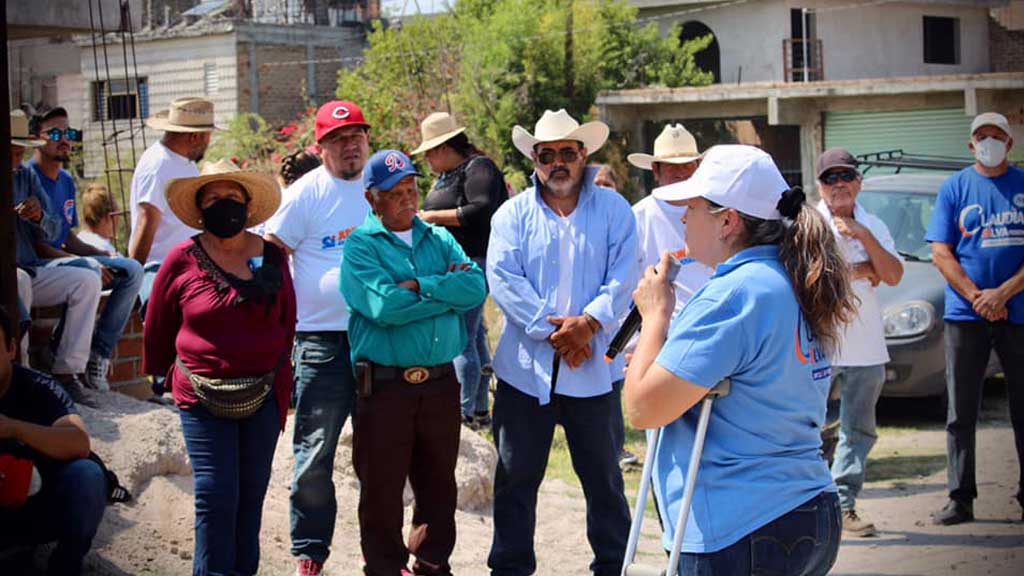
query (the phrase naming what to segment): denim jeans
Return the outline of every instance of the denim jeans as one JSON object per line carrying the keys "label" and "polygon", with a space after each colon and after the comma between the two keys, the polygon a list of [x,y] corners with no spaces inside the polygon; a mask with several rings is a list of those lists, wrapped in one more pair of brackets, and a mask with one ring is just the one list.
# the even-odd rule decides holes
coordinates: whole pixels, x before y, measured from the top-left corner
{"label": "denim jeans", "polygon": [[49,558],[48,573],[53,576],[72,576],[80,574],[83,559],[90,549],[95,535],[103,517],[107,501],[107,480],[102,470],[93,460],[81,459],[66,464],[44,480],[44,490],[19,509],[0,509],[0,551],[8,544],[38,545],[56,541],[57,545]]}
{"label": "denim jeans", "polygon": [[1017,325],[1006,322],[945,322],[946,377],[948,396],[947,429],[947,452],[948,462],[947,479],[950,499],[969,504],[978,496],[975,468],[976,444],[976,428],[981,406],[984,377],[991,351],[995,349],[1005,376],[1010,416],[1020,470],[1016,496],[1019,503],[1024,507],[1024,325]]}
{"label": "denim jeans", "polygon": [[260,547],[259,538],[264,500],[271,474],[272,462],[280,427],[276,398],[272,392],[262,407],[250,417],[238,420],[215,417],[201,405],[179,412],[194,479],[195,519],[195,550],[193,564],[193,576],[243,576],[256,574],[259,565]]}
{"label": "denim jeans", "polygon": [[160,266],[160,262],[149,262],[143,268],[144,272],[143,279],[139,293],[140,307],[140,316],[145,320],[146,307],[151,294],[153,285]]}
{"label": "denim jeans", "polygon": [[[463,315],[467,334],[467,341],[463,352],[453,360],[457,378],[461,387],[461,408],[463,416],[471,416],[475,414],[489,412],[489,376],[482,375],[482,367],[491,364],[492,359],[487,338],[487,330],[484,321],[484,303]],[[486,269],[485,258],[474,258],[473,261],[482,269]]]}
{"label": "denim jeans", "polygon": [[295,469],[291,492],[290,527],[292,544],[291,551],[295,557],[323,563],[328,558],[337,514],[337,505],[333,480],[334,461],[338,440],[346,419],[352,414],[355,403],[355,383],[347,332],[299,332],[296,336],[293,355],[296,398],[294,421],[293,449],[295,457]]}
{"label": "denim jeans", "polygon": [[110,359],[127,323],[143,284],[143,268],[137,261],[127,258],[95,256],[88,257],[62,258],[48,261],[46,266],[73,266],[92,269],[99,273],[99,266],[106,267],[114,271],[114,277],[110,285],[106,286],[111,291],[102,313],[96,321],[92,338],[91,350],[93,354],[106,359]]}
{"label": "denim jeans", "polygon": [[544,476],[556,424],[561,424],[565,432],[573,467],[582,484],[587,505],[587,537],[594,554],[590,569],[598,576],[616,576],[620,574],[630,525],[630,514],[624,493],[623,476],[618,464],[618,441],[610,423],[619,412],[620,395],[614,391],[596,397],[578,398],[554,394],[549,404],[541,407],[537,398],[523,393],[499,379],[495,400],[492,426],[499,457],[496,474],[494,496],[494,534],[488,564],[494,576],[524,576],[536,572],[535,536],[537,493]]}
{"label": "denim jeans", "polygon": [[840,542],[842,521],[837,494],[822,492],[807,502],[753,532],[731,546],[712,553],[702,554],[683,553],[681,557],[679,574],[683,576],[825,576],[836,561]]}
{"label": "denim jeans", "polygon": [[838,416],[840,423],[840,431],[831,472],[838,489],[838,497],[842,510],[854,510],[856,498],[863,487],[867,457],[877,439],[875,407],[885,380],[885,365],[859,367],[833,367],[833,380],[839,388],[838,415],[834,401],[830,402],[827,420],[833,423]]}

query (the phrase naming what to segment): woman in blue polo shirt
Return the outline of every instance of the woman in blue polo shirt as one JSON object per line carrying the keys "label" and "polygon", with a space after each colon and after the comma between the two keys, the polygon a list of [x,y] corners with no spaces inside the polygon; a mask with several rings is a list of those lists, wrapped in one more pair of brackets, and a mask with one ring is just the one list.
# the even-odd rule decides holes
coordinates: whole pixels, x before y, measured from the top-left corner
{"label": "woman in blue polo shirt", "polygon": [[[731,393],[714,404],[684,541],[680,574],[758,574],[825,575],[836,559],[842,521],[834,484],[820,452],[820,429],[824,421],[830,378],[828,355],[837,341],[841,325],[856,313],[846,267],[829,228],[813,209],[805,206],[803,192],[790,189],[767,153],[749,146],[728,145],[710,148],[692,179],[655,190],[655,196],[665,200],[688,200],[686,241],[691,256],[717,270],[711,280],[694,296],[670,326],[675,296],[667,274],[667,257],[647,271],[634,296],[643,317],[643,330],[628,370],[625,387],[629,417],[634,426],[645,428],[665,427],[655,463],[654,487],[663,519],[677,519],[699,411],[690,411],[720,380],[731,378]],[[667,549],[674,538],[674,521],[667,520],[664,542]]]}

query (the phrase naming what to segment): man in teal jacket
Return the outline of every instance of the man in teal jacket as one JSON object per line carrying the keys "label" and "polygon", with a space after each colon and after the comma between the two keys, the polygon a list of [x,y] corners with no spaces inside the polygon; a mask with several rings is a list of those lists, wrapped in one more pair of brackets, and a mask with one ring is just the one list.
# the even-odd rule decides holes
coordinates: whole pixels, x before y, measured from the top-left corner
{"label": "man in teal jacket", "polygon": [[[359,393],[353,439],[353,462],[360,483],[359,520],[366,576],[393,576],[400,574],[440,576],[451,574],[448,560],[455,544],[455,512],[457,493],[454,472],[458,453],[461,422],[459,385],[451,361],[464,349],[467,337],[461,315],[482,303],[486,296],[484,275],[445,229],[426,224],[416,217],[419,197],[414,177],[419,176],[407,155],[391,149],[373,154],[364,172],[365,195],[374,210],[348,238],[341,268],[341,290],[350,308],[349,337]],[[402,541],[403,489],[408,476],[416,501],[408,547]],[[410,573],[407,566],[410,553],[417,558]]]}

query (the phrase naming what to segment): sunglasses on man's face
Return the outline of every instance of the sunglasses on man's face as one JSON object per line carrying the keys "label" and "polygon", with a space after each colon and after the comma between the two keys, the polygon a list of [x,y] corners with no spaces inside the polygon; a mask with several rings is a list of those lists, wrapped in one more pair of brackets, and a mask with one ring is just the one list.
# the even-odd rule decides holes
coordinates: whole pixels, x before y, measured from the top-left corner
{"label": "sunglasses on man's face", "polygon": [[82,131],[74,128],[67,128],[63,130],[55,127],[45,132],[47,139],[53,142],[60,142],[64,138],[72,142],[78,142],[82,141]]}
{"label": "sunglasses on man's face", "polygon": [[571,164],[577,161],[580,157],[580,150],[573,148],[563,148],[557,151],[550,149],[543,149],[536,153],[536,159],[538,163],[545,166],[553,163],[557,156],[564,164]]}
{"label": "sunglasses on man's face", "polygon": [[821,182],[827,185],[834,185],[841,180],[844,182],[849,183],[857,179],[857,175],[854,171],[848,170],[830,172],[821,177]]}

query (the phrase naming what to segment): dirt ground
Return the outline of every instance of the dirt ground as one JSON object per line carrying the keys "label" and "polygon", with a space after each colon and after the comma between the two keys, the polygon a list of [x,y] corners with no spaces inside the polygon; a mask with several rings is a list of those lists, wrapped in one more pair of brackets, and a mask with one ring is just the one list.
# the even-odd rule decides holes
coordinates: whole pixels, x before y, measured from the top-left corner
{"label": "dirt ground", "polygon": [[[834,575],[934,575],[939,574],[1013,576],[1024,574],[1024,524],[1020,520],[1021,511],[1012,497],[1018,473],[1012,433],[1007,419],[1005,399],[986,398],[985,417],[978,436],[978,474],[981,494],[975,506],[976,522],[955,527],[935,527],[929,523],[929,513],[943,505],[945,497],[945,437],[940,423],[904,416],[915,405],[904,402],[881,417],[882,434],[869,463],[869,479],[858,505],[863,516],[876,523],[881,531],[877,538],[843,540]],[[192,524],[191,477],[159,474],[144,484],[134,505],[110,508],[86,565],[88,575],[157,574],[188,574],[191,568]],[[585,504],[580,490],[564,481],[545,481],[539,498],[536,543],[540,575],[585,575],[591,556],[585,537]],[[293,574],[294,566],[288,550],[288,471],[276,470],[264,510],[261,575]],[[490,511],[457,513],[459,539],[452,560],[456,575],[484,575],[492,531]],[[326,566],[332,575],[359,575],[358,527],[355,513],[357,489],[351,482],[338,486],[339,513],[332,554]],[[656,523],[648,521],[640,554],[649,559],[660,559]],[[287,437],[282,437],[279,453],[286,448]]]}

